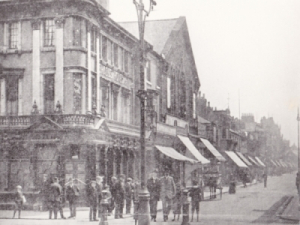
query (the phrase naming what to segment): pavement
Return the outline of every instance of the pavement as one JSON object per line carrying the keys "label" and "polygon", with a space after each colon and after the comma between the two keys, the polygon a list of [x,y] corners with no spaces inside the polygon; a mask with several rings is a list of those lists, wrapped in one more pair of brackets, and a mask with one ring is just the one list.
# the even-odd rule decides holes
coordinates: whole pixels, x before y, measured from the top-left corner
{"label": "pavement", "polygon": [[300,218],[299,205],[299,197],[296,195],[294,195],[289,203],[286,207],[282,214],[280,216],[281,219],[293,222],[299,222]]}
{"label": "pavement", "polygon": [[[228,190],[227,186],[222,189],[224,194],[221,201],[219,195],[216,199],[201,202],[200,207],[200,215],[199,222],[190,222],[191,225],[239,225],[270,224],[274,225],[282,223],[277,214],[280,209],[284,209],[284,212],[293,206],[289,204],[283,208],[282,207],[288,200],[288,195],[295,195],[296,193],[294,185],[295,174],[287,174],[277,177],[270,177],[268,180],[268,187],[264,188],[262,183],[258,183],[255,185],[249,183],[247,188],[243,188],[239,184],[235,195],[227,194]],[[32,211],[22,211],[22,219],[11,219],[13,212],[11,211],[0,211],[0,225],[13,225],[17,224],[28,225],[50,225],[56,224],[60,225],[75,224],[99,224],[99,222],[91,222],[88,220],[89,216],[88,208],[84,207],[82,208],[78,208],[76,219],[72,219],[62,220],[62,219],[52,220],[48,220],[48,212]],[[112,216],[108,216],[108,225],[130,224],[134,225],[134,220],[132,215],[124,215],[124,219],[116,219]],[[180,225],[182,221],[182,215],[179,220],[172,222],[173,216],[172,211],[167,222],[163,222],[163,217],[162,212],[158,212],[157,218],[157,222],[151,222],[150,225],[165,225],[169,224],[176,225]],[[65,207],[64,212],[65,216],[69,217],[69,209]],[[205,191],[205,199],[208,199],[209,193]],[[161,210],[161,202],[157,207]],[[295,222],[291,220],[291,224],[295,224]],[[292,200],[290,202],[292,205]],[[285,222],[286,224],[290,222]]]}

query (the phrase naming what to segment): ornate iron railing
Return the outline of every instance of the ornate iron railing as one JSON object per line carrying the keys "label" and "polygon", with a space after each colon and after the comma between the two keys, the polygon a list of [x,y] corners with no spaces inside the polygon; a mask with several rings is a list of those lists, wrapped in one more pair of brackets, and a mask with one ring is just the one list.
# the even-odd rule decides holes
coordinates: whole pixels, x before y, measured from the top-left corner
{"label": "ornate iron railing", "polygon": [[57,123],[63,125],[73,125],[71,124],[80,125],[94,125],[95,121],[95,117],[91,115],[79,114],[53,114],[49,115],[36,115],[16,116],[0,116],[0,126],[5,126],[9,127],[14,126],[29,126],[36,122],[41,118],[45,116]]}

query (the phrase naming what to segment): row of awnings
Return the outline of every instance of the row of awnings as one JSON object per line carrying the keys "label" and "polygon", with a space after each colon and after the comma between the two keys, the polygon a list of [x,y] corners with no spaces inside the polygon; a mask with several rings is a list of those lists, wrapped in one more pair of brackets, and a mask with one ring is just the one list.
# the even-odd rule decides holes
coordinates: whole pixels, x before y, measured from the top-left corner
{"label": "row of awnings", "polygon": [[[181,154],[173,148],[172,147],[168,147],[157,145],[154,146],[162,153],[167,156],[176,160],[193,163],[196,163],[207,164],[211,162],[203,156],[188,137],[180,135],[176,135],[179,139],[190,152],[196,160],[192,159]],[[208,140],[201,138],[200,139],[207,149],[215,156],[217,160],[222,161],[226,161],[226,160],[218,151]]]}
{"label": "row of awnings", "polygon": [[240,152],[226,151],[225,152],[234,163],[239,167],[243,168],[247,168],[250,166],[266,167],[266,166],[259,157],[255,157],[247,156],[244,155]]}

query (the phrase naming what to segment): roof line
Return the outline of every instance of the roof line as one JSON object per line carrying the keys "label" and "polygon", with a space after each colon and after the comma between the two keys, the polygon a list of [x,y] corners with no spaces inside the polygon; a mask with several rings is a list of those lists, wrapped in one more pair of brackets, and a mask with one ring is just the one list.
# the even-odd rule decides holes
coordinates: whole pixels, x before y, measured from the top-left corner
{"label": "roof line", "polygon": [[[168,19],[164,19],[150,20],[146,20],[146,22],[152,22],[161,21],[165,21],[176,20],[182,17],[181,15],[180,17]],[[118,21],[117,23],[136,23],[139,21],[121,21],[123,22]]]}

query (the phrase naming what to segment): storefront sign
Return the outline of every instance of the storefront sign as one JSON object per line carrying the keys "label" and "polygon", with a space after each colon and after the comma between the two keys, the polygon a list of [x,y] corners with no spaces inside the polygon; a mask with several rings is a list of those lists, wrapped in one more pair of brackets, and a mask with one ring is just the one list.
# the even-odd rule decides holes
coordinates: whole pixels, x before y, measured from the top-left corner
{"label": "storefront sign", "polygon": [[101,76],[102,76],[109,79],[111,81],[122,86],[127,87],[127,88],[132,86],[132,81],[126,77],[121,73],[114,70],[106,66],[100,65],[100,70]]}
{"label": "storefront sign", "polygon": [[157,123],[157,132],[160,133],[167,134],[172,136],[176,136],[176,128],[174,127],[169,126],[161,123]]}

